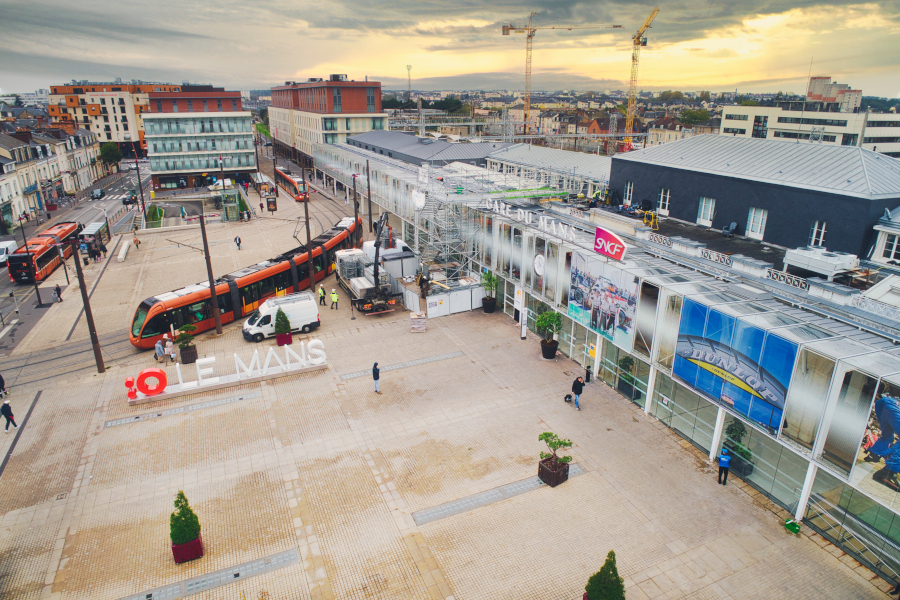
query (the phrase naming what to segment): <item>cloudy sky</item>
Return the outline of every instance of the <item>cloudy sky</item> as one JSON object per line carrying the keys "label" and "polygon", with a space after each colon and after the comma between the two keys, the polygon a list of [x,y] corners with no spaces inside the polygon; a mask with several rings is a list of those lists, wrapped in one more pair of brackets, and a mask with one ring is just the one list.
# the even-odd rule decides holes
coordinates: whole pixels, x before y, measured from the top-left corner
{"label": "cloudy sky", "polygon": [[[0,92],[23,92],[75,80],[109,81],[116,77],[178,83],[186,80],[223,85],[231,89],[267,88],[284,82],[339,73],[383,82],[385,88],[406,88],[406,65],[412,65],[412,88],[426,90],[471,89],[520,89],[524,87],[524,35],[501,36],[502,23],[524,24],[533,10],[536,25],[583,24],[622,24],[623,30],[538,31],[534,42],[533,89],[622,90],[630,72],[630,38],[652,9],[653,3],[619,0],[252,0],[0,0]],[[829,75],[869,95],[900,96],[900,0],[866,4],[801,0],[681,0],[663,3],[642,53],[640,87],[653,90],[776,91],[804,92],[807,75]]]}

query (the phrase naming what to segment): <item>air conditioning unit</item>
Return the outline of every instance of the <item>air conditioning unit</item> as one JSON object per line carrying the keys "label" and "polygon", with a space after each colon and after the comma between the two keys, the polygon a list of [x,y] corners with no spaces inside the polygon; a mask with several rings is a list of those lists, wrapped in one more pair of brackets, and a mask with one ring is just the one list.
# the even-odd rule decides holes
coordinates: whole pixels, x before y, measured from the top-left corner
{"label": "air conditioning unit", "polygon": [[346,81],[348,80],[346,74],[331,74],[329,80],[333,82]]}

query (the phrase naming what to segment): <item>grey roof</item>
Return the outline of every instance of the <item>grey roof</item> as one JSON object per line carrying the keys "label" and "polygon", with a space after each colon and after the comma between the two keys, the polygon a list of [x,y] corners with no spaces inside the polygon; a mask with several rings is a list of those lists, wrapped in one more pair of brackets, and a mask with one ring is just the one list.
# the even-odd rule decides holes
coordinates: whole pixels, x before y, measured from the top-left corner
{"label": "grey roof", "polygon": [[5,134],[0,134],[0,148],[9,149],[20,148],[18,147],[28,146],[28,144],[21,141],[16,138],[10,136]]}
{"label": "grey roof", "polygon": [[408,133],[378,130],[350,136],[347,143],[368,145],[376,149],[410,156],[423,161],[435,161],[448,162],[458,160],[483,159],[495,150],[511,145],[507,142],[453,143],[428,137],[421,138]]}
{"label": "grey roof", "polygon": [[529,144],[517,144],[507,148],[501,149],[491,153],[488,158],[503,162],[539,169],[547,170],[562,174],[572,174],[576,176],[601,182],[608,182],[610,174],[611,164],[610,157],[542,147]]}
{"label": "grey roof", "polygon": [[900,198],[900,160],[862,148],[801,141],[768,140],[711,134],[707,134],[617,155],[613,160],[643,163],[760,182],[875,200],[879,199]]}

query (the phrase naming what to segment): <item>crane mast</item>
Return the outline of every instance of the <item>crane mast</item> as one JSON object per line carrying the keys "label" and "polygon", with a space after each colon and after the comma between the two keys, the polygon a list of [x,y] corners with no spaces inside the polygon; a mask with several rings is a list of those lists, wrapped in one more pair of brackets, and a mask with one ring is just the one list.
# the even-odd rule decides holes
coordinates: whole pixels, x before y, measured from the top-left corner
{"label": "crane mast", "polygon": [[659,12],[659,7],[656,6],[632,39],[633,43],[631,73],[625,129],[624,145],[626,150],[630,149],[636,105],[637,82],[639,70],[639,60],[641,47],[646,45],[647,41],[643,36]]}

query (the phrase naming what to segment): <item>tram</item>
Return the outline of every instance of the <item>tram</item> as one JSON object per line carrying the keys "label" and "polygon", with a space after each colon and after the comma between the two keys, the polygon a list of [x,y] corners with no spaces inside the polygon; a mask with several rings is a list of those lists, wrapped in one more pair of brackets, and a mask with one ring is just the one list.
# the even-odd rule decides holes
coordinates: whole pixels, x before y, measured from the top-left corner
{"label": "tram", "polygon": [[298,202],[302,202],[307,200],[309,196],[309,188],[308,183],[301,178],[293,175],[284,171],[280,167],[275,170],[276,183],[290,196]]}
{"label": "tram", "polygon": [[11,281],[19,283],[32,283],[46,279],[64,261],[60,257],[59,247],[66,259],[74,252],[71,242],[75,240],[81,230],[80,224],[73,222],[61,222],[35,235],[26,242],[25,246],[19,248],[8,256],[8,273]]}

